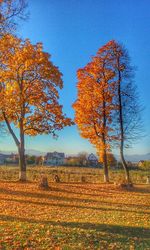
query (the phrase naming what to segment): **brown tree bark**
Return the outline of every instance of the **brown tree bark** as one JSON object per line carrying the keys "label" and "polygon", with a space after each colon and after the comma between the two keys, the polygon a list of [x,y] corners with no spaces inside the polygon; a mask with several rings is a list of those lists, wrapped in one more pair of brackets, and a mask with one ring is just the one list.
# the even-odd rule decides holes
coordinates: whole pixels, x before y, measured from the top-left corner
{"label": "brown tree bark", "polygon": [[130,179],[129,170],[126,162],[124,156],[124,129],[123,120],[122,105],[121,88],[121,74],[119,68],[119,57],[118,59],[118,63],[117,61],[118,65],[118,96],[119,112],[119,117],[120,133],[120,154],[121,160],[125,173],[125,178],[127,183],[130,183]]}
{"label": "brown tree bark", "polygon": [[128,167],[124,157],[123,148],[124,148],[122,144],[122,141],[121,143],[120,150],[120,154],[121,160],[125,173],[125,178],[128,185],[130,182],[130,176]]}
{"label": "brown tree bark", "polygon": [[[104,182],[108,183],[109,181],[109,177],[108,166],[107,161],[106,142],[105,134],[104,131],[102,135],[103,149],[103,159],[104,175]],[[103,99],[104,97],[103,104],[103,129],[105,132],[106,126],[106,114],[105,112],[106,106],[104,92],[103,95]]]}
{"label": "brown tree bark", "polygon": [[18,148],[19,158],[19,180],[22,181],[26,181],[26,167],[25,152],[24,137],[23,127],[20,127],[20,143]]}
{"label": "brown tree bark", "polygon": [[109,174],[108,169],[107,158],[106,149],[104,149],[103,155],[104,159],[103,163],[104,169],[104,181],[105,183],[109,183]]}
{"label": "brown tree bark", "polygon": [[13,129],[12,129],[8,119],[5,113],[6,112],[3,112],[3,116],[4,118],[8,129],[13,138],[18,149],[19,159],[19,180],[22,181],[26,181],[26,169],[25,152],[24,137],[23,124],[21,120],[20,124],[20,142],[13,131]]}

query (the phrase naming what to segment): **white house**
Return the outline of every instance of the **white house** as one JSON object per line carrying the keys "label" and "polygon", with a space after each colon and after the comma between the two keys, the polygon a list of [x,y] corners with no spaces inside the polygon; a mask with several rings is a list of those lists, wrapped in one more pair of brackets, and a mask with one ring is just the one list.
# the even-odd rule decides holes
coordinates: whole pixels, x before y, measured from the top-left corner
{"label": "white house", "polygon": [[94,166],[93,167],[98,165],[98,160],[96,156],[92,153],[91,154],[90,153],[88,157],[87,161],[88,159],[88,163],[90,166]]}
{"label": "white house", "polygon": [[51,152],[47,153],[47,154],[45,158],[45,164],[48,165],[54,166],[63,165],[65,160],[65,155],[64,153],[54,152]]}

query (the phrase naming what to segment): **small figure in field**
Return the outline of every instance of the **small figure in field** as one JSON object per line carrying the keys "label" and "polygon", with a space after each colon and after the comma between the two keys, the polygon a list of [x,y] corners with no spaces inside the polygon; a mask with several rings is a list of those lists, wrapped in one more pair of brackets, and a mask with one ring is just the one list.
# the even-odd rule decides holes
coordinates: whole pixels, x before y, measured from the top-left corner
{"label": "small figure in field", "polygon": [[61,182],[60,181],[60,179],[58,175],[55,175],[54,177],[54,181],[57,183]]}
{"label": "small figure in field", "polygon": [[146,184],[150,184],[150,176],[147,176]]}
{"label": "small figure in field", "polygon": [[123,183],[115,182],[114,183],[115,187],[116,187],[120,189],[125,189],[129,190],[133,188],[133,184],[131,183],[121,182]]}
{"label": "small figure in field", "polygon": [[49,189],[48,180],[46,176],[42,176],[40,180],[39,188],[45,189]]}
{"label": "small figure in field", "polygon": [[84,176],[81,177],[81,182],[84,183],[86,182],[86,180]]}
{"label": "small figure in field", "polygon": [[37,157],[36,158],[36,165],[43,166],[44,165],[45,157],[43,156],[39,156]]}

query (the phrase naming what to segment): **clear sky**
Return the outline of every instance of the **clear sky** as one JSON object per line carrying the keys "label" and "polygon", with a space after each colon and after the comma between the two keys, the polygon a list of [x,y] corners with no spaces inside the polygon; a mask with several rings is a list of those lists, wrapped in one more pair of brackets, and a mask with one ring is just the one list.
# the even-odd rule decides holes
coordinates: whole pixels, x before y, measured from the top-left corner
{"label": "clear sky", "polygon": [[[143,113],[144,127],[146,137],[142,139],[129,150],[127,152],[130,154],[142,154],[150,152],[150,0],[60,0],[28,0],[29,4],[28,8],[30,13],[30,19],[21,26],[17,34],[23,38],[29,38],[33,43],[42,42],[44,45],[44,50],[51,54],[53,63],[58,66],[63,75],[64,87],[60,94],[60,101],[64,107],[64,112],[70,117],[74,118],[74,112],[71,106],[75,100],[77,92],[76,87],[77,80],[76,77],[76,70],[81,67],[85,66],[90,60],[92,55],[95,55],[98,49],[110,40],[114,39],[124,44],[128,50],[133,64],[137,67],[136,76],[135,80],[139,90],[142,104],[146,107]],[[77,153],[81,151],[94,152],[94,148],[89,144],[87,140],[80,138],[77,128],[75,126],[68,127],[59,133],[59,137],[56,141],[50,136],[26,137],[26,147],[29,149],[34,149],[42,151],[51,151],[55,150],[70,154]],[[0,150],[15,150],[15,145],[10,136],[0,139]]]}

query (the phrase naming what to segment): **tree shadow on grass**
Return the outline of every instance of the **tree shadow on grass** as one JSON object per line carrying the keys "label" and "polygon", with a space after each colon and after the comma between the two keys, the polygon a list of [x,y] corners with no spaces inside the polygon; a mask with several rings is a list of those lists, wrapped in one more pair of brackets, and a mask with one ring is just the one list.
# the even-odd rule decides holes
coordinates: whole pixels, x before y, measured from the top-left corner
{"label": "tree shadow on grass", "polygon": [[150,235],[150,229],[141,227],[137,227],[123,226],[118,225],[98,224],[90,223],[70,222],[64,222],[60,221],[58,222],[52,221],[48,221],[32,219],[26,218],[16,217],[4,215],[0,215],[0,220],[2,221],[13,222],[17,222],[30,223],[54,226],[59,226],[68,228],[72,229],[76,229],[93,230],[99,232],[104,232],[108,234],[110,234],[115,237],[116,233],[117,234],[127,237],[138,237],[142,238],[149,239]]}
{"label": "tree shadow on grass", "polygon": [[57,200],[68,201],[85,202],[90,203],[88,202],[93,202],[97,203],[99,201],[92,199],[87,199],[80,197],[82,198],[72,197],[60,196],[54,195],[50,192],[52,191],[45,191],[47,192],[46,195],[43,191],[43,193],[33,192],[22,191],[10,190],[2,188],[0,188],[0,193],[4,194],[8,194],[12,195],[28,197],[38,198],[51,200],[54,199],[52,200]]}
{"label": "tree shadow on grass", "polygon": [[47,202],[43,201],[45,202],[38,201],[40,202],[28,200],[22,200],[14,198],[1,198],[1,201],[14,202],[16,202],[28,205],[29,204],[31,204],[39,206],[45,206],[56,207],[60,207],[58,208],[64,207],[70,209],[68,208],[83,209],[88,209],[98,211],[109,212],[119,212],[132,213],[141,214],[150,215],[150,212],[142,211],[132,210],[119,208],[117,207],[110,208],[112,207],[95,207],[88,205],[85,206],[84,204],[78,205],[71,204],[71,206],[68,202],[68,204],[62,203]]}
{"label": "tree shadow on grass", "polygon": [[68,197],[52,195],[51,192],[47,193],[48,194],[42,193],[35,193],[23,191],[18,191],[10,190],[2,188],[0,189],[0,193],[14,195],[18,196],[31,197],[41,199],[54,200],[59,201],[78,202],[82,202],[82,204],[87,203],[91,203],[93,202],[97,204],[99,203],[99,204],[112,206],[112,205],[116,206],[115,205],[123,207],[125,205],[127,207],[132,207],[143,209],[149,209],[149,205],[148,205],[130,204],[114,202],[106,201],[100,201],[92,199],[85,199],[74,197]]}
{"label": "tree shadow on grass", "polygon": [[[110,198],[112,198],[112,197],[117,195],[118,197],[124,195],[122,194],[129,192],[127,191],[121,190],[120,192],[116,192],[118,191],[114,189],[113,191],[111,190],[105,190],[95,189],[93,190],[98,192],[96,193],[98,194],[92,193],[93,189],[91,191],[91,188],[90,191],[92,192],[86,192],[84,193],[75,191],[71,191],[67,189],[63,188],[58,186],[59,187],[52,187],[52,190],[55,191],[62,192],[70,194],[77,194],[86,196],[97,197],[102,197],[106,196]],[[150,190],[147,190],[145,195],[143,189],[137,188],[133,190],[132,195],[137,196],[148,196],[150,192]],[[82,188],[83,189],[89,190],[89,189],[85,188]],[[74,186],[71,187],[75,188]],[[141,193],[141,194],[139,193],[140,191]],[[81,189],[81,185],[80,187]],[[70,185],[69,186],[70,188]]]}
{"label": "tree shadow on grass", "polygon": [[[53,195],[51,192],[52,191],[46,191],[47,193],[30,192],[24,191],[9,190],[4,188],[0,188],[0,193],[5,194],[18,196],[31,197],[41,199],[53,200],[60,201],[75,202],[79,202],[83,204],[88,203],[92,203],[104,205],[113,206],[119,206],[124,208],[124,206],[131,208],[135,208],[144,209],[144,210],[149,209],[149,205],[145,204],[147,205],[134,204],[122,203],[117,202],[103,201],[91,199],[87,199],[80,197],[81,198],[74,197],[70,197]],[[53,192],[53,189],[52,190]],[[42,201],[41,202],[42,204]]]}
{"label": "tree shadow on grass", "polygon": [[[143,184],[139,185],[134,185],[132,189],[126,190],[128,189],[122,189],[115,187],[112,183],[110,184],[102,183],[102,185],[100,184],[94,184],[92,187],[92,184],[89,188],[88,186],[84,186],[85,184],[79,183],[78,182],[78,186],[73,183],[69,184],[66,184],[66,186],[69,185],[69,187],[76,188],[80,188],[92,191],[103,192],[105,192],[107,194],[122,195],[124,193],[131,193],[137,196],[138,195],[144,196],[142,195],[148,196],[149,193],[150,195],[150,185]],[[86,184],[87,185],[91,184],[90,183],[86,183]]]}

